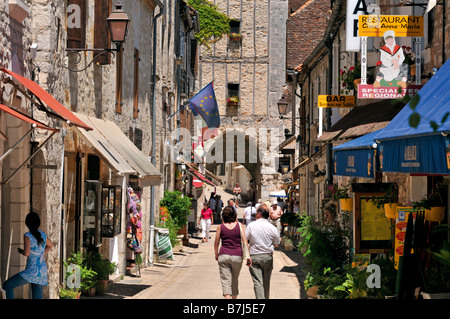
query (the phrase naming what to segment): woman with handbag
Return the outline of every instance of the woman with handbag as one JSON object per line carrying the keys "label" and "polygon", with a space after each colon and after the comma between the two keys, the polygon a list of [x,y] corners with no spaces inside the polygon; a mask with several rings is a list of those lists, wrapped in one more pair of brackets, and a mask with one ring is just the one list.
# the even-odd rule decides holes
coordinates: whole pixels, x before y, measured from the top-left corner
{"label": "woman with handbag", "polygon": [[[239,291],[238,288],[238,279],[243,261],[245,261],[248,267],[251,265],[251,261],[249,253],[248,244],[242,224],[237,221],[237,214],[232,206],[226,206],[222,212],[222,217],[223,223],[217,228],[214,246],[215,254],[215,258],[218,262],[223,294],[226,299],[237,299]],[[221,243],[220,251],[219,248],[219,244]]]}

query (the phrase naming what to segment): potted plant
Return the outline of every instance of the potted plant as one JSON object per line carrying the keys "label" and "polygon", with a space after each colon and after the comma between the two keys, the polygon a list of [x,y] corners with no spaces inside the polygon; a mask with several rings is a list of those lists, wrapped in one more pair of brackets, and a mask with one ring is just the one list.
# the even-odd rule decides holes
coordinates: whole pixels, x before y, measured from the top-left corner
{"label": "potted plant", "polygon": [[241,41],[242,39],[242,34],[238,33],[230,33],[229,35],[229,39],[232,41]]}
{"label": "potted plant", "polygon": [[371,199],[374,204],[377,208],[384,208],[386,218],[394,219],[396,216],[396,209],[399,204],[397,200],[398,196],[398,188],[396,184],[391,184],[387,189],[385,195],[380,197],[374,197]]}
{"label": "potted plant", "polygon": [[70,277],[74,275],[75,270],[67,271],[69,265],[75,265],[79,269],[80,281],[80,288],[83,295],[91,296],[95,295],[95,289],[96,279],[97,273],[89,267],[87,265],[86,259],[81,252],[73,253],[64,263],[66,270],[65,276],[66,280]]}
{"label": "potted plant", "polygon": [[190,214],[191,200],[188,196],[183,196],[181,192],[177,191],[165,191],[163,199],[160,202],[160,206],[166,207],[169,214],[174,223],[178,228],[178,229],[182,229],[188,222],[187,217]]}
{"label": "potted plant", "polygon": [[71,289],[64,286],[61,286],[59,290],[59,298],[62,299],[80,299],[81,291],[78,289]]}
{"label": "potted plant", "polygon": [[437,258],[432,258],[429,267],[425,271],[425,276],[426,288],[420,293],[423,299],[450,299],[450,265],[442,263]]}
{"label": "potted plant", "polygon": [[349,192],[350,186],[350,184],[347,185],[340,188],[335,184],[335,185],[330,186],[330,190],[334,199],[339,201],[341,210],[346,211],[352,211],[353,209],[353,200],[350,196]]}
{"label": "potted plant", "polygon": [[107,258],[105,258],[97,252],[90,254],[87,265],[92,268],[92,270],[97,273],[96,278],[95,286],[96,290],[96,293],[102,295],[106,290],[110,275],[113,274],[118,264],[112,262]]}
{"label": "potted plant", "polygon": [[417,210],[425,210],[425,219],[431,222],[439,222],[443,221],[445,208],[442,204],[442,199],[438,192],[434,192],[427,196],[426,196],[419,201],[412,203],[413,208]]}

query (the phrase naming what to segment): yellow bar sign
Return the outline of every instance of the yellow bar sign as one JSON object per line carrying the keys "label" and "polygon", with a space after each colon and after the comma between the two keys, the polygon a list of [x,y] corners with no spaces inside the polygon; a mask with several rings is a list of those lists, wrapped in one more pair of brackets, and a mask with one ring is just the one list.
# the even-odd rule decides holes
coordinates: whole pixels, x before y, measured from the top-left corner
{"label": "yellow bar sign", "polygon": [[318,98],[318,107],[325,108],[341,107],[346,108],[354,108],[355,106],[355,96],[348,95],[319,95]]}
{"label": "yellow bar sign", "polygon": [[423,16],[414,16],[392,15],[359,15],[358,34],[359,36],[376,37],[382,37],[386,31],[391,30],[395,32],[395,37],[424,37],[424,21]]}

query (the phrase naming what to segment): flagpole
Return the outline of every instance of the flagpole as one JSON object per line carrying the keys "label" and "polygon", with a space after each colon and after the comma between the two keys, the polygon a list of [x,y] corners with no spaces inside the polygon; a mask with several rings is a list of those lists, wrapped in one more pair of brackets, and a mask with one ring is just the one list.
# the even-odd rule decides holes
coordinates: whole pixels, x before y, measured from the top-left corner
{"label": "flagpole", "polygon": [[[167,122],[169,120],[178,113],[186,108],[189,104],[191,100],[191,99],[188,101],[179,109],[173,114],[167,118]],[[198,95],[200,93],[207,87],[215,81],[213,80],[201,90],[195,95]]]}
{"label": "flagpole", "polygon": [[178,113],[183,110],[189,105],[189,101],[187,102],[179,109],[173,114],[166,119],[167,121],[169,120]]}

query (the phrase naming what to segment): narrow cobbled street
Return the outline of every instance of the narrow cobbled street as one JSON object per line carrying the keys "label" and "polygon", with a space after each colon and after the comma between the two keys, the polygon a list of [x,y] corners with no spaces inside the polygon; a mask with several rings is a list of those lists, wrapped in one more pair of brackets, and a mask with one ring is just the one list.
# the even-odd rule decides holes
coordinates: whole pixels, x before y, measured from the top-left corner
{"label": "narrow cobbled street", "polygon": [[[203,244],[200,238],[190,238],[190,247],[184,246],[182,252],[176,252],[172,264],[156,263],[151,267],[141,269],[141,276],[131,275],[110,284],[105,295],[94,297],[104,299],[223,299],[218,266],[214,257],[213,249],[216,225],[213,225],[210,240]],[[285,251],[281,246],[274,254],[274,268],[271,283],[271,299],[306,299],[307,297],[303,288],[304,273],[301,268],[301,254],[297,251]],[[247,266],[243,265],[239,279],[239,299],[254,299],[253,283]]]}

